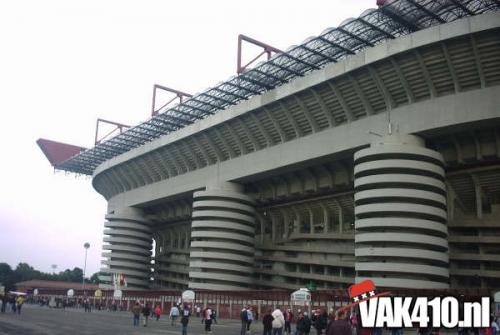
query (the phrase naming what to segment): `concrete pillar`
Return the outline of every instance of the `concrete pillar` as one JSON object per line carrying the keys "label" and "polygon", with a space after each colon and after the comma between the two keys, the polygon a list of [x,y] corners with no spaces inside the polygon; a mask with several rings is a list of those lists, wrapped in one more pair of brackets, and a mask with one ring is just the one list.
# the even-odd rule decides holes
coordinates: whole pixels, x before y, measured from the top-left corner
{"label": "concrete pillar", "polygon": [[121,289],[149,289],[151,272],[152,238],[151,226],[140,209],[129,207],[120,209],[110,210],[106,217],[107,221],[104,225],[104,238],[103,253],[104,261],[101,263],[108,266],[100,270],[102,274],[100,278],[103,288],[113,288],[113,273],[123,274],[128,286]]}
{"label": "concrete pillar", "polygon": [[370,147],[356,152],[354,157],[355,223],[355,260],[356,282],[366,279],[373,280],[377,286],[428,289],[449,288],[449,269],[446,194],[444,178],[443,158],[438,152],[425,148],[424,141],[416,136],[395,134],[381,138]]}
{"label": "concrete pillar", "polygon": [[216,185],[207,186],[206,190],[194,192],[193,201],[189,280],[189,287],[193,289],[226,290],[235,290],[248,289],[252,287],[255,246],[255,211],[253,199],[243,193],[242,185],[224,182]]}

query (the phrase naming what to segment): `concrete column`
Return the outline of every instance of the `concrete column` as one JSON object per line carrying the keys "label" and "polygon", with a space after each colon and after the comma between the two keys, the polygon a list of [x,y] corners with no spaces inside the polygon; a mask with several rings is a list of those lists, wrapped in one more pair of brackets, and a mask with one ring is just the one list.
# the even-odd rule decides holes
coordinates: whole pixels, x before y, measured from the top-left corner
{"label": "concrete column", "polygon": [[355,240],[355,259],[356,281],[367,279],[373,280],[377,286],[428,289],[449,288],[449,269],[446,194],[444,179],[444,161],[439,153],[426,148],[423,140],[415,136],[395,134],[381,138],[370,147],[356,152],[354,157],[355,223],[356,227]]}
{"label": "concrete column", "polygon": [[151,268],[152,233],[150,225],[140,209],[128,207],[126,208],[111,210],[106,216],[107,221],[104,225],[104,236],[103,255],[104,259],[101,263],[107,266],[101,269],[101,273],[100,280],[104,283],[100,286],[104,288],[113,288],[112,278],[114,273],[123,274],[127,282],[127,287],[121,289],[148,289],[150,284]]}
{"label": "concrete column", "polygon": [[254,262],[255,244],[255,211],[253,199],[243,193],[243,187],[237,184],[224,182],[216,185],[207,186],[206,190],[194,192],[190,257],[189,287],[193,289],[226,290],[238,290],[251,288]]}

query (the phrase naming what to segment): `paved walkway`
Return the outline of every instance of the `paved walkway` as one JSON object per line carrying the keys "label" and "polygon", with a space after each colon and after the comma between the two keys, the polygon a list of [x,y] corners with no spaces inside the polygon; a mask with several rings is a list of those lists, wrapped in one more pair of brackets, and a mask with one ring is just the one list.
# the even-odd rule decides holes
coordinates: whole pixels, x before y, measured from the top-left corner
{"label": "paved walkway", "polygon": [[[142,326],[142,318],[140,327],[132,327],[133,321],[131,313],[123,312],[95,311],[86,314],[82,309],[69,309],[63,310],[24,304],[21,316],[10,312],[0,313],[0,334],[33,335],[77,335],[104,334],[108,335],[137,334],[181,334],[181,325],[171,326],[167,316],[162,316],[161,321],[150,320],[147,328]],[[212,335],[240,335],[240,323],[235,320],[219,320],[218,324],[214,325]],[[188,335],[195,335],[206,334],[199,318],[191,317],[188,331]],[[252,335],[262,334],[261,321],[252,326]]]}

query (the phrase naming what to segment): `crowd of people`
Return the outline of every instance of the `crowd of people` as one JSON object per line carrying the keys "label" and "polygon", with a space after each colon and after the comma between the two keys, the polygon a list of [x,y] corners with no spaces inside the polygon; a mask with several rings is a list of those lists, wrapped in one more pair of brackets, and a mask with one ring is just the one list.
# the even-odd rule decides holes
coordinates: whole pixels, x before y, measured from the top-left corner
{"label": "crowd of people", "polygon": [[[153,317],[158,321],[160,318],[163,312],[159,304],[153,308],[150,304],[146,302],[142,304],[138,301],[136,301],[131,310],[133,317],[133,326],[135,327],[139,326],[141,317],[142,315],[143,326],[147,327],[149,319]],[[178,321],[180,318],[181,332],[182,335],[187,335],[189,320],[192,314],[192,307],[189,305],[174,304],[169,311],[170,325],[174,327],[178,326]],[[194,309],[197,317],[201,318],[201,322],[204,326],[205,331],[207,334],[212,333],[212,325],[217,323],[217,315],[216,310],[210,307],[207,307],[202,310],[200,306],[195,306]]]}
{"label": "crowd of people", "polygon": [[0,299],[1,303],[0,311],[1,313],[5,313],[8,308],[6,307],[10,304],[10,310],[14,313],[21,314],[22,307],[25,301],[24,297],[22,295],[6,294],[2,294],[4,295],[0,295]]}
{"label": "crowd of people", "polygon": [[[326,310],[314,309],[310,312],[298,310],[282,309],[278,306],[274,310],[270,309],[264,312],[261,320],[263,327],[263,335],[383,335],[381,334],[403,335],[403,328],[388,329],[376,328],[362,328],[359,316],[354,310],[340,309],[335,312],[332,308],[328,313]],[[200,319],[206,334],[212,333],[212,326],[217,323],[217,310],[209,306],[203,307],[178,303],[171,306],[168,316],[172,327],[179,327],[182,335],[187,335],[190,318],[193,312]],[[159,320],[163,312],[160,304],[153,305],[147,302],[141,303],[137,300],[130,309],[133,315],[133,326],[138,327],[142,316],[142,326],[147,327],[150,319]],[[241,324],[240,335],[256,334],[251,329],[259,318],[258,308],[248,305],[241,310],[240,316]],[[21,314],[23,305],[26,301],[22,295],[7,294],[0,295],[1,313],[12,310],[12,313]],[[458,328],[458,335],[500,335],[500,319],[492,316],[491,321],[491,326],[483,329],[470,329]],[[439,335],[439,329],[430,327],[417,329],[417,335]],[[86,312],[91,312],[92,305],[89,299],[74,302],[76,306],[84,307]],[[113,302],[107,310],[118,310],[117,303]],[[68,301],[61,300],[62,307],[70,305]],[[44,304],[45,300],[41,299],[35,303]],[[46,305],[51,307],[51,301],[47,301]]]}

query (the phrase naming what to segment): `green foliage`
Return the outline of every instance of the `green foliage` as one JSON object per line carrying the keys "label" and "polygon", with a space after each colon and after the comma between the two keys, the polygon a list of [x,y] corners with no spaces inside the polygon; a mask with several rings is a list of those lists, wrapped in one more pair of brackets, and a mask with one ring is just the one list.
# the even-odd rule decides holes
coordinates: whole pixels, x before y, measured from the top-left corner
{"label": "green foliage", "polygon": [[[6,291],[13,290],[15,289],[15,284],[22,281],[33,280],[65,281],[70,282],[81,282],[83,277],[83,269],[76,267],[71,270],[67,269],[57,274],[47,273],[35,269],[27,263],[19,263],[15,269],[13,270],[9,264],[5,263],[0,263],[0,284],[5,286]],[[94,273],[90,279],[86,279],[86,282],[99,284],[98,273]]]}

